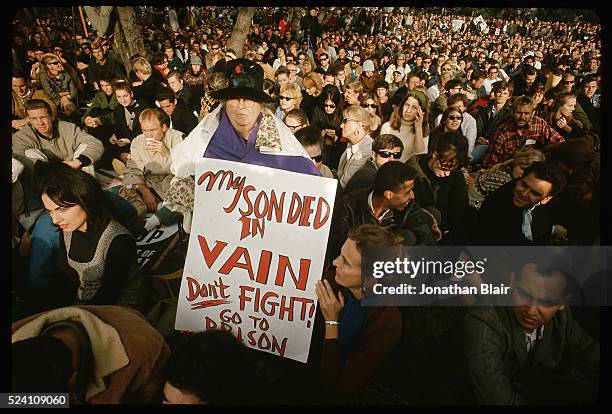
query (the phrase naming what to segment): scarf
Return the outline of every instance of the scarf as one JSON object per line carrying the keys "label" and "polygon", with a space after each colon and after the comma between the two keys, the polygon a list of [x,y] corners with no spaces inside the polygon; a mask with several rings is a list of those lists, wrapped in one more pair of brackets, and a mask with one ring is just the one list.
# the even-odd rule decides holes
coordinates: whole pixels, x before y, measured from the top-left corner
{"label": "scarf", "polygon": [[343,293],[345,300],[345,304],[342,309],[339,321],[339,339],[341,346],[346,354],[355,348],[357,344],[356,341],[357,337],[360,332],[363,325],[364,313],[360,300],[356,300],[352,294],[348,289],[343,289]]}

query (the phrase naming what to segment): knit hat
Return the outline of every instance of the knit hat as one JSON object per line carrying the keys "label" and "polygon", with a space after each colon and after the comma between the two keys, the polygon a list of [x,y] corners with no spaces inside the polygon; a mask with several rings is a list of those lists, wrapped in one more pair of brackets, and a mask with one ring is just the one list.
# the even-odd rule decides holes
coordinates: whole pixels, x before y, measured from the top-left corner
{"label": "knit hat", "polygon": [[426,112],[428,107],[427,105],[428,101],[428,99],[425,93],[418,89],[414,89],[406,94],[406,96],[413,96],[418,100],[421,107],[424,112]]}
{"label": "knit hat", "polygon": [[190,64],[195,65],[202,65],[202,61],[200,57],[198,55],[194,54],[190,56]]}
{"label": "knit hat", "polygon": [[367,71],[373,72],[375,71],[374,64],[371,60],[366,60],[363,64],[362,68],[364,72],[369,72]]}

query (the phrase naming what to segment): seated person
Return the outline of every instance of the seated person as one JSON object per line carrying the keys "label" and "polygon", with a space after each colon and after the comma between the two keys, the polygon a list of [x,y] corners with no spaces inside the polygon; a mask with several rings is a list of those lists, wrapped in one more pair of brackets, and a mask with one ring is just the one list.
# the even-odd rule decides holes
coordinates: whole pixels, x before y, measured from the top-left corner
{"label": "seated person", "polygon": [[11,391],[17,393],[68,393],[70,404],[145,404],[159,403],[163,384],[163,365],[170,355],[170,350],[164,339],[138,311],[118,306],[72,306],[49,311],[26,318],[12,324],[12,374]]}
{"label": "seated person", "polygon": [[357,105],[350,105],[343,113],[344,118],[341,125],[342,131],[342,136],[348,141],[346,149],[340,159],[338,166],[338,175],[340,183],[343,188],[347,185],[350,179],[367,161],[372,151],[372,145],[373,139],[368,135],[377,119],[373,116],[362,107]]}
{"label": "seated person", "polygon": [[[14,206],[21,204],[31,211],[39,207],[43,211],[34,217],[35,221],[28,231],[21,235],[20,248],[21,255],[27,258],[27,267],[20,281],[20,289],[16,294],[22,301],[20,317],[56,307],[74,303],[74,294],[58,286],[60,294],[48,294],[56,288],[58,281],[65,281],[66,266],[59,265],[65,261],[65,254],[60,247],[60,228],[53,223],[50,213],[45,209],[41,199],[42,192],[48,180],[56,174],[73,171],[67,164],[55,161],[43,162],[39,160],[35,164],[33,173],[30,181],[34,188],[28,198],[21,195],[23,202],[19,203],[20,199],[14,200],[19,189],[15,189],[15,185],[21,182],[14,183],[13,200]],[[133,230],[136,217],[136,211],[126,200],[111,191],[107,190],[103,192],[105,204],[109,206],[117,220],[128,229]],[[38,198],[33,208],[34,197]],[[14,174],[18,176],[19,172],[14,169]],[[19,162],[22,171],[24,166]]]}
{"label": "seated person", "polygon": [[176,98],[175,93],[169,89],[162,89],[156,96],[156,102],[169,118],[169,128],[179,131],[186,136],[197,126],[198,122],[197,118],[190,110],[186,104],[180,99]]}
{"label": "seated person", "polygon": [[59,108],[61,113],[68,117],[72,116],[77,109],[75,102],[77,102],[78,94],[76,86],[73,80],[65,70],[59,58],[55,54],[49,53],[44,55],[41,61],[42,67],[38,74],[38,79],[42,89],[52,98],[57,108]]}
{"label": "seated person", "polygon": [[540,151],[531,147],[525,147],[518,150],[515,154],[513,158],[502,163],[495,165],[489,169],[483,169],[478,171],[474,177],[469,175],[464,175],[468,184],[468,194],[470,206],[479,209],[487,196],[511,180],[520,178],[526,168],[535,162],[545,160],[544,154]]}
{"label": "seated person", "polygon": [[357,189],[368,188],[373,185],[377,170],[383,165],[389,161],[394,160],[400,160],[403,149],[403,144],[399,138],[392,134],[381,134],[372,142],[372,153],[371,157],[353,176],[347,184],[344,190],[346,195]]}
{"label": "seated person", "polygon": [[128,200],[136,209],[139,217],[148,212],[155,213],[145,224],[145,230],[148,232],[161,223],[170,224],[176,220],[177,215],[164,208],[159,209],[158,207],[164,199],[173,176],[170,171],[171,160],[170,151],[183,141],[183,133],[168,127],[168,117],[159,109],[148,109],[144,110],[139,116],[139,120],[143,133],[135,138],[131,144],[130,155],[124,175],[123,184],[119,194]]}
{"label": "seated person", "polygon": [[56,114],[56,105],[48,94],[42,90],[28,84],[29,80],[27,76],[19,73],[13,73],[12,78],[12,131],[13,133],[29,123],[25,108],[25,104],[32,99],[40,99],[46,101],[49,105],[52,111],[52,117],[55,118]]}
{"label": "seated person", "polygon": [[[391,354],[400,341],[402,323],[398,308],[393,306],[377,307],[362,307],[361,279],[362,275],[361,262],[363,249],[369,246],[392,246],[398,244],[398,238],[390,229],[372,224],[364,224],[350,231],[347,241],[342,245],[341,254],[334,260],[335,272],[335,282],[325,279],[316,283],[316,293],[319,300],[319,308],[325,321],[324,341],[321,362],[324,389],[328,392],[330,400],[343,402],[355,400],[375,383],[385,378],[387,372]],[[339,292],[331,286],[337,284],[340,288]]]}
{"label": "seated person", "polygon": [[357,190],[343,197],[334,209],[334,213],[329,238],[327,253],[328,261],[337,256],[351,228],[364,224],[374,224],[390,228],[403,236],[405,245],[435,245],[435,240],[431,228],[431,218],[414,200],[413,188],[415,184],[416,173],[413,169],[398,161],[389,161],[380,167],[376,173],[373,186]]}
{"label": "seated person", "polygon": [[147,107],[154,107],[155,103],[155,97],[162,87],[165,87],[157,77],[152,75],[153,74],[153,70],[149,61],[144,57],[140,56],[133,59],[132,66],[135,74],[141,83],[134,88],[134,95],[137,100],[147,104]]}
{"label": "seated person", "polygon": [[[124,165],[129,158],[130,146],[132,140],[142,133],[141,127],[139,121],[139,116],[149,105],[143,100],[135,99],[131,86],[126,81],[122,80],[115,83],[115,95],[119,105],[115,108],[114,115],[115,124],[114,135],[108,140],[111,145],[106,148],[103,160],[106,164],[109,160],[120,175],[123,173]],[[112,161],[115,159],[119,161]]]}
{"label": "seated person", "polygon": [[[188,336],[185,343],[176,349],[166,363],[165,367],[166,379],[164,390],[163,404],[252,404],[261,400],[263,388],[257,374],[248,350],[240,341],[229,332],[214,329],[200,333],[196,333]],[[236,377],[240,378],[239,384],[234,381]],[[234,382],[232,388],[226,385]]]}
{"label": "seated person", "polygon": [[62,274],[49,290],[54,293],[54,297],[69,304],[94,304],[130,306],[142,310],[148,299],[146,288],[137,266],[135,241],[130,231],[115,219],[116,211],[97,181],[92,176],[73,169],[63,169],[55,174],[45,182],[42,194],[42,201],[54,224],[60,228],[59,240],[60,250],[59,258]]}
{"label": "seated person", "polygon": [[567,291],[568,281],[565,273],[552,267],[542,266],[535,260],[531,260],[512,274],[512,287],[513,307],[482,307],[472,310],[466,315],[464,323],[464,345],[467,358],[472,389],[476,402],[487,405],[552,404],[593,404],[597,396],[599,379],[600,348],[574,319],[567,304],[569,297]]}
{"label": "seated person", "polygon": [[431,153],[412,156],[406,163],[417,171],[417,180],[415,180],[415,193],[418,203],[428,210],[433,207],[441,213],[440,229],[443,233],[445,242],[451,242],[462,238],[464,214],[468,206],[467,188],[461,167],[467,164],[467,156],[468,144],[467,140],[463,135],[453,132],[445,132],[439,138]]}
{"label": "seated person", "polygon": [[198,97],[189,85],[184,82],[183,77],[179,71],[171,71],[167,76],[167,80],[168,88],[173,91],[177,99],[183,102],[189,110],[190,113],[199,113],[200,107],[200,99],[202,95],[201,93]]}
{"label": "seated person", "polygon": [[525,245],[547,243],[553,233],[553,220],[548,204],[552,200],[566,187],[566,177],[557,165],[548,162],[540,161],[534,163],[525,169],[521,178],[510,181],[499,188],[485,199],[476,216],[476,222],[472,229],[470,238],[472,243],[480,243],[508,245]]}
{"label": "seated person", "polygon": [[483,160],[483,166],[487,168],[511,158],[518,149],[526,145],[535,145],[538,149],[542,149],[549,145],[564,141],[564,138],[557,132],[543,119],[535,114],[535,100],[529,96],[520,96],[514,100],[512,107],[512,118],[501,124],[493,134],[489,144],[489,148]]}
{"label": "seated person", "polygon": [[[337,178],[330,169],[330,168],[323,163],[323,157],[322,153],[323,149],[323,140],[321,136],[321,132],[316,126],[305,126],[294,132],[294,135],[303,146],[320,172],[322,177],[331,178]],[[290,116],[288,114],[285,118]],[[301,111],[299,108],[297,111]]]}
{"label": "seated person", "polygon": [[[108,72],[103,72],[97,80],[101,90],[96,93],[82,118],[82,123],[85,127],[86,131],[100,140],[106,148],[109,144],[109,140],[114,131],[114,118],[113,113],[119,104],[115,95],[113,83],[111,76]],[[107,169],[111,167],[107,165]]]}
{"label": "seated person", "polygon": [[213,92],[212,97],[220,100],[221,104],[202,121],[183,142],[172,151],[172,159],[171,172],[175,175],[163,204],[170,209],[184,214],[183,226],[188,232],[191,226],[190,218],[193,208],[195,164],[201,157],[233,161],[319,176],[320,174],[307,153],[288,128],[268,109],[263,106],[274,100],[263,91],[263,69],[257,63],[244,59],[235,59],[228,62],[226,76],[229,81],[227,87]]}

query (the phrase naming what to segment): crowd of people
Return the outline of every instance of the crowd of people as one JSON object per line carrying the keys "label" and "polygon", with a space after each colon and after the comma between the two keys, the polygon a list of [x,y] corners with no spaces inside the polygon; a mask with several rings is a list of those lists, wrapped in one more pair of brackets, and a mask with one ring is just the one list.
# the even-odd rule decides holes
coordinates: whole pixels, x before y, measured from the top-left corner
{"label": "crowd of people", "polygon": [[[318,8],[258,7],[241,51],[228,47],[238,7],[151,7],[133,7],[146,51],[124,62],[113,38],[117,11],[112,7],[85,7],[90,33],[76,32],[68,18],[42,16],[31,21],[18,15],[13,25],[12,94],[13,331],[13,392],[69,392],[72,403],[309,403],[524,404],[592,403],[598,399],[599,333],[593,308],[569,308],[569,274],[545,266],[535,258],[518,269],[511,285],[517,292],[514,307],[465,308],[440,316],[434,308],[362,307],[362,253],[367,246],[447,246],[470,245],[531,246],[596,246],[600,244],[601,25],[581,22],[553,22],[514,16],[487,19],[409,8]],[[136,239],[159,227],[175,224],[189,234],[193,215],[195,162],[202,157],[241,162],[338,180],[336,198],[322,278],[315,289],[320,303],[308,364],[302,365],[249,350],[230,334],[214,330],[184,336],[172,344],[144,317],[154,305],[150,281],[136,263]],[[453,324],[422,355],[413,338],[421,336],[416,320],[424,316]],[[441,365],[433,353],[458,340],[456,364]],[[122,184],[106,190],[95,176],[115,176]]]}

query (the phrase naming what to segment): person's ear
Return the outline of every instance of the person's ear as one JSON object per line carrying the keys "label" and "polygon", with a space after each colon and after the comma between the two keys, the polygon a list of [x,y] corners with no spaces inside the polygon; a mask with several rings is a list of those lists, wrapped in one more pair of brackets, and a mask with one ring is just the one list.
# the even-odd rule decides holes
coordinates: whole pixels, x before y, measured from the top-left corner
{"label": "person's ear", "polygon": [[548,196],[546,197],[539,202],[541,203],[539,204],[544,205],[551,201],[554,197],[552,196]]}

